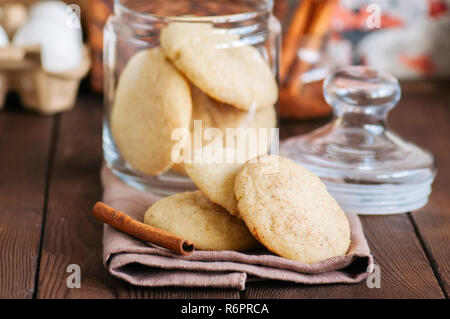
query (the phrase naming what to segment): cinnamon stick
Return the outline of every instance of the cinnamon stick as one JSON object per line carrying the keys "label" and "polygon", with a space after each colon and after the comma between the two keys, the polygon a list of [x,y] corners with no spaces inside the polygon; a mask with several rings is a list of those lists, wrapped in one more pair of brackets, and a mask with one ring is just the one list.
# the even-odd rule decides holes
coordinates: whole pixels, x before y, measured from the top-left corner
{"label": "cinnamon stick", "polygon": [[[321,91],[321,85],[322,81],[315,83],[305,83],[302,75],[309,71],[312,66],[308,61],[297,59],[291,64],[289,76],[285,81],[280,92],[280,112],[282,117],[289,117],[304,118],[322,116],[329,114],[331,109],[324,100]],[[301,45],[303,49],[307,49],[313,51],[320,51],[322,45],[329,28],[332,14],[336,4],[335,0],[314,1],[313,9],[311,9],[312,17],[310,23],[306,28],[304,38]],[[296,43],[301,43],[298,39]],[[295,53],[299,50],[297,47]]]}
{"label": "cinnamon stick", "polygon": [[303,0],[297,8],[294,14],[290,25],[283,39],[282,52],[281,64],[280,69],[280,77],[282,83],[284,81],[292,64],[295,59],[297,52],[299,40],[306,32],[310,17],[313,6],[313,0]]}
{"label": "cinnamon stick", "polygon": [[171,233],[166,231],[140,222],[132,218],[123,212],[116,210],[101,202],[97,202],[93,208],[93,213],[96,218],[111,226],[116,229],[142,240],[165,248],[176,252],[183,255],[190,255],[195,249],[194,244]]}
{"label": "cinnamon stick", "polygon": [[[329,29],[330,25],[331,17],[335,7],[336,1],[334,0],[325,0],[318,3],[316,8],[315,13],[310,25],[308,26],[307,33],[309,38],[303,46],[304,49],[308,49],[314,51],[319,51],[323,43],[325,36]],[[311,65],[305,61],[301,61],[297,65],[296,70],[292,70],[294,74],[299,75],[303,74],[311,68]],[[300,81],[300,76],[294,77],[294,81]]]}
{"label": "cinnamon stick", "polygon": [[323,0],[317,2],[315,11],[314,16],[307,30],[307,34],[311,34],[319,36],[324,35],[329,31],[331,20],[332,15],[337,4],[337,0]]}

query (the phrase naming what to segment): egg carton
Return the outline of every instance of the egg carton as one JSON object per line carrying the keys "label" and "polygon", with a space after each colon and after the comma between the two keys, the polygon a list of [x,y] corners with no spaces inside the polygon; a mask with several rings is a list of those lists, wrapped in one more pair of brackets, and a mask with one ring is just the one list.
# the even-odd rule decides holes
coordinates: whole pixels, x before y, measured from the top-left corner
{"label": "egg carton", "polygon": [[[52,114],[67,110],[73,107],[81,80],[89,71],[91,64],[90,55],[87,46],[83,46],[83,57],[82,62],[77,68],[68,70],[61,72],[50,72],[45,70],[41,61],[41,50],[40,46],[17,47],[11,45],[6,47],[0,47],[0,110],[3,108],[6,95],[11,91],[17,92],[21,100],[23,106],[28,109],[43,114]],[[0,23],[7,32],[9,37],[12,38],[17,29],[27,21],[28,7],[36,1],[32,0],[10,1],[0,0],[0,8],[3,12],[0,16]]]}
{"label": "egg carton", "polygon": [[6,95],[9,91],[14,91],[19,94],[22,104],[26,108],[33,111],[44,114],[52,114],[64,111],[72,108],[75,102],[79,86],[81,80],[89,71],[91,62],[87,46],[83,46],[83,60],[80,66],[75,69],[55,73],[47,71],[42,67],[40,47],[26,47],[22,48],[9,46],[11,47],[0,48],[0,109],[3,108]]}

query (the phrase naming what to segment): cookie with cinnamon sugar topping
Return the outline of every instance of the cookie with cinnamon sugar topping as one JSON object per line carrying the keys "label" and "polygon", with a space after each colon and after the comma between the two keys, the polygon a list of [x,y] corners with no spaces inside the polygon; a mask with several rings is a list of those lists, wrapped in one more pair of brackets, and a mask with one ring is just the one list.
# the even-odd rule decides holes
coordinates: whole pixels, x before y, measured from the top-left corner
{"label": "cookie with cinnamon sugar topping", "polygon": [[238,204],[240,215],[253,235],[265,246],[271,251],[283,257],[300,261],[307,264],[319,262],[332,257],[345,255],[350,245],[350,226],[345,214],[323,184],[318,176],[288,159],[274,155],[268,155],[253,159],[244,164],[237,174],[234,184],[234,189]]}

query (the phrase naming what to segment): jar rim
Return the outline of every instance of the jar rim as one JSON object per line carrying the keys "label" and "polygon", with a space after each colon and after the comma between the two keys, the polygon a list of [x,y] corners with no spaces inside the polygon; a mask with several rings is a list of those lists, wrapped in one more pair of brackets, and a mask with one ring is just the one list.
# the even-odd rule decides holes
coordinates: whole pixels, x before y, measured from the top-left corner
{"label": "jar rim", "polygon": [[219,15],[201,16],[175,16],[155,14],[139,11],[131,8],[123,3],[123,0],[114,0],[114,13],[122,13],[132,15],[138,17],[143,20],[153,21],[152,22],[160,20],[167,22],[235,22],[248,20],[253,18],[256,16],[263,14],[271,13],[273,9],[274,0],[259,0],[261,6],[255,10],[239,13]]}

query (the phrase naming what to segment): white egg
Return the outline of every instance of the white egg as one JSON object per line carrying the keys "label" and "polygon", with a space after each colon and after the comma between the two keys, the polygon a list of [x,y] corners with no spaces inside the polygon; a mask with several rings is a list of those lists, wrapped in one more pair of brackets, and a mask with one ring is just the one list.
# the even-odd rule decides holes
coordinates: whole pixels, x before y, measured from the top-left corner
{"label": "white egg", "polygon": [[68,15],[67,9],[68,5],[61,1],[38,1],[30,7],[29,14],[30,17],[40,17],[40,18],[44,17],[48,19],[54,20],[58,22],[65,22]]}
{"label": "white egg", "polygon": [[82,44],[79,38],[70,33],[68,29],[50,20],[36,19],[32,18],[21,28],[17,31],[13,39],[13,44],[16,46],[41,45],[41,59],[44,69],[50,72],[59,72],[75,68],[81,65],[82,61]]}
{"label": "white egg", "polygon": [[9,45],[9,40],[8,36],[6,32],[2,26],[0,26],[0,47],[7,46]]}
{"label": "white egg", "polygon": [[59,24],[61,26],[63,26],[73,33],[82,40],[81,23],[78,15],[73,11],[72,7],[61,1],[39,1],[32,5],[29,11],[29,15],[30,19],[42,19],[52,21]]}

